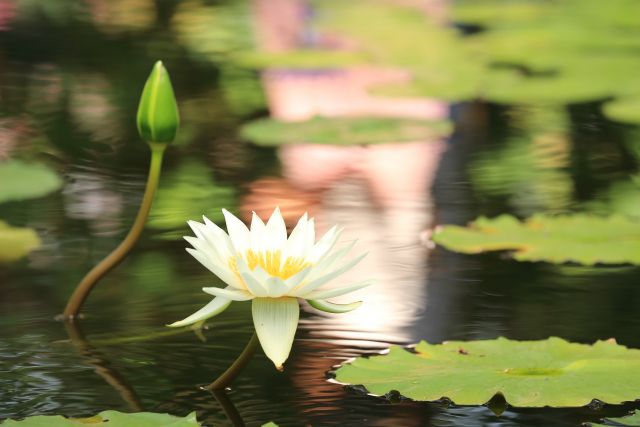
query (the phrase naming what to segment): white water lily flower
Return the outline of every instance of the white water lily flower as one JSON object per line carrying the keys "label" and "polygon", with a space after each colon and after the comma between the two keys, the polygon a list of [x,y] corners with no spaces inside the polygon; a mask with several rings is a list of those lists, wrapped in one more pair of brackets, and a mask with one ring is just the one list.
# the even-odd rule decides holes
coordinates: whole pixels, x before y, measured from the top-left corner
{"label": "white water lily flower", "polygon": [[228,285],[224,288],[206,287],[202,291],[215,296],[212,301],[192,315],[168,326],[176,327],[184,326],[205,320],[222,312],[234,301],[252,300],[252,312],[256,332],[265,353],[279,369],[289,356],[298,322],[299,314],[298,298],[305,299],[313,308],[332,313],[343,313],[353,310],[361,305],[360,301],[347,304],[338,304],[327,301],[328,298],[340,296],[370,285],[369,281],[328,289],[320,288],[354,266],[367,254],[341,262],[356,242],[337,249],[336,244],[342,231],[335,226],[316,242],[314,220],[304,214],[288,237],[285,223],[278,207],[265,224],[254,212],[250,229],[231,213],[223,209],[227,227],[228,234],[204,216],[204,223],[188,221],[196,237],[184,237],[194,247],[186,249],[191,255]]}

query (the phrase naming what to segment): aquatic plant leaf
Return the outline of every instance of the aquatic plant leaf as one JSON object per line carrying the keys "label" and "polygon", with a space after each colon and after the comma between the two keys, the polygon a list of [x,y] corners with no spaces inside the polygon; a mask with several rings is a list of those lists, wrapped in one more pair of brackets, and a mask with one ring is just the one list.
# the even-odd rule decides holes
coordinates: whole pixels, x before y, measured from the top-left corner
{"label": "aquatic plant leaf", "polygon": [[557,216],[539,214],[533,216],[522,222],[510,215],[503,215],[490,219],[482,216],[465,227],[450,225],[445,226],[435,232],[433,238],[435,242],[453,251],[471,254],[492,251],[514,251],[513,258],[519,261],[545,261],[555,263],[573,262],[586,265],[603,264],[640,264],[640,224],[621,216],[600,217],[584,214]]}
{"label": "aquatic plant leaf", "polygon": [[241,133],[242,137],[258,145],[274,146],[287,144],[300,143],[331,144],[336,145],[350,145],[418,141],[448,136],[452,131],[452,124],[447,120],[433,121],[414,119],[368,117],[340,118],[332,118],[317,117],[303,122],[284,122],[271,119],[262,119],[251,122],[243,126]]}
{"label": "aquatic plant leaf", "polygon": [[640,124],[640,97],[631,97],[629,98],[623,98],[614,100],[607,103],[603,107],[603,112],[606,117],[614,121],[635,124]]}
{"label": "aquatic plant leaf", "polygon": [[15,201],[24,200],[41,197],[51,192],[58,190],[62,185],[62,180],[57,173],[45,165],[36,163],[28,163],[17,160],[11,160],[0,163],[0,203],[10,201]]}
{"label": "aquatic plant leaf", "polygon": [[30,228],[23,228],[13,227],[0,220],[0,262],[9,262],[17,260],[21,258],[40,246],[41,242],[36,232]]}
{"label": "aquatic plant leaf", "polygon": [[594,399],[614,404],[633,400],[640,396],[640,350],[627,348],[617,344],[613,340],[599,341],[592,345],[572,343],[553,337],[546,340],[534,341],[515,341],[504,338],[474,341],[455,341],[434,345],[422,341],[415,348],[415,354],[400,347],[392,347],[388,355],[358,358],[338,368],[336,378],[338,382],[365,386],[369,392],[380,396],[394,389],[405,397],[422,401],[433,401],[447,398],[459,405],[483,405],[500,392],[510,405],[518,407],[575,407],[587,405]]}
{"label": "aquatic plant leaf", "polygon": [[13,420],[7,420],[0,424],[4,427],[16,426],[23,427],[64,427],[91,426],[128,427],[196,427],[201,425],[196,419],[196,414],[194,411],[185,417],[179,417],[167,414],[146,412],[134,413],[122,413],[117,411],[109,410],[104,411],[93,417],[87,418],[66,418],[60,415],[50,416],[32,416],[19,421]]}
{"label": "aquatic plant leaf", "polygon": [[591,423],[587,425],[594,427],[605,427],[609,426],[610,427],[613,425],[621,427],[636,427],[640,426],[640,411],[633,414],[624,417],[616,418],[607,418],[604,420],[610,423],[616,423],[614,424],[609,424]]}

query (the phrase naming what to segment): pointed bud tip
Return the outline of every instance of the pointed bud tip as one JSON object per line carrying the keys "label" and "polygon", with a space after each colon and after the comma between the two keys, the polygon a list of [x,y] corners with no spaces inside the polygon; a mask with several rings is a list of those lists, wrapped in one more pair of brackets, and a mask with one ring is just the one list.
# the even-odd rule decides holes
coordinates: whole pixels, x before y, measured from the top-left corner
{"label": "pointed bud tip", "polygon": [[147,142],[154,143],[169,143],[174,140],[178,130],[179,122],[179,114],[177,104],[169,75],[162,62],[159,59],[155,64],[146,82],[141,96],[137,114],[137,125],[140,136]]}

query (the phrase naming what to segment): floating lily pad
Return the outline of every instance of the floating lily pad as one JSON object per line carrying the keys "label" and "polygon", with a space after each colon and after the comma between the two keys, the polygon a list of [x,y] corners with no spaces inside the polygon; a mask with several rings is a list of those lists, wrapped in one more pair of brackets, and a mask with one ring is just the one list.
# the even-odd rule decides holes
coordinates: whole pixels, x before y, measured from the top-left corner
{"label": "floating lily pad", "polygon": [[242,137],[258,145],[273,146],[298,143],[306,143],[344,145],[353,145],[398,142],[420,141],[448,136],[452,131],[452,123],[446,120],[432,121],[413,119],[369,117],[339,118],[316,117],[310,120],[299,122],[284,122],[271,119],[263,119],[248,123],[242,129]]}
{"label": "floating lily pad", "polygon": [[606,103],[603,108],[603,112],[606,117],[612,120],[625,123],[640,124],[640,97],[632,97],[628,98],[622,98]]}
{"label": "floating lily pad", "polygon": [[510,405],[518,407],[575,407],[588,405],[594,398],[612,405],[640,398],[640,350],[626,348],[611,341],[599,341],[592,345],[571,343],[559,338],[536,341],[514,341],[502,338],[492,340],[448,342],[436,345],[420,342],[412,353],[400,347],[392,347],[388,355],[367,358],[361,357],[337,369],[337,382],[365,386],[369,392],[380,396],[395,390],[405,397],[422,401],[435,401],[446,397],[459,405],[478,405],[486,403],[500,392]]}
{"label": "floating lily pad", "polygon": [[594,423],[588,424],[592,427],[610,427],[614,426],[625,427],[636,427],[640,426],[640,412],[637,412],[628,416],[617,418],[608,418],[604,419],[609,423],[615,423],[613,424],[606,424]]}
{"label": "floating lily pad", "polygon": [[0,203],[8,201],[15,201],[41,197],[62,187],[62,181],[58,174],[46,166],[41,164],[33,163],[27,163],[16,160],[10,160],[0,164]]}
{"label": "floating lily pad", "polygon": [[502,215],[492,219],[480,217],[465,227],[448,225],[443,227],[434,234],[433,241],[453,251],[471,254],[492,251],[514,251],[513,256],[517,261],[545,261],[555,263],[573,262],[586,265],[603,264],[640,264],[640,224],[621,216],[600,217],[583,214],[561,216],[535,215],[523,222],[509,215]]}
{"label": "floating lily pad", "polygon": [[0,220],[0,262],[9,262],[18,260],[40,246],[41,242],[36,232],[30,228],[25,228],[13,227]]}
{"label": "floating lily pad", "polygon": [[29,417],[19,421],[13,420],[8,420],[0,424],[4,427],[16,426],[21,427],[58,427],[91,426],[128,427],[196,427],[201,426],[196,419],[196,413],[193,412],[185,417],[178,417],[166,414],[144,412],[136,413],[123,413],[116,411],[109,410],[104,411],[93,417],[87,418],[66,418],[60,415],[52,416],[37,416]]}

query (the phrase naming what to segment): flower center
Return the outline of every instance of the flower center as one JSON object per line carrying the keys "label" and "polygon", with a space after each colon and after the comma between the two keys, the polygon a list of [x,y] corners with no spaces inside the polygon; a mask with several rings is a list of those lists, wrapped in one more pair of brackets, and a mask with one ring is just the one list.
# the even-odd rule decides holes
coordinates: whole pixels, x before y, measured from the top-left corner
{"label": "flower center", "polygon": [[[264,270],[271,276],[280,278],[284,280],[312,265],[301,257],[287,257],[283,261],[281,251],[272,251],[256,252],[252,250],[247,250],[243,257],[250,270],[254,270],[258,266]],[[229,259],[230,267],[238,277],[241,277],[237,265],[237,257]],[[242,256],[240,253],[237,256]]]}

